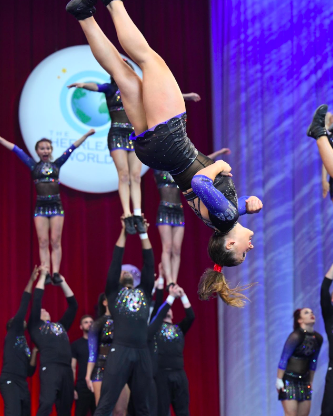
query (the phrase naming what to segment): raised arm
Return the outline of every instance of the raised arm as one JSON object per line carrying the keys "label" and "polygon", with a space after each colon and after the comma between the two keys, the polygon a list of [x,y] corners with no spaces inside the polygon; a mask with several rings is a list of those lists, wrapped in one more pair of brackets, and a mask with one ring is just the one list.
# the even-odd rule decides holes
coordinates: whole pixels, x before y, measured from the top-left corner
{"label": "raised arm", "polygon": [[114,293],[118,292],[119,281],[121,273],[121,269],[124,252],[126,241],[126,236],[125,227],[123,219],[121,219],[122,227],[119,237],[114,248],[112,259],[107,276],[107,280],[105,290],[105,294],[107,298],[113,291]]}
{"label": "raised arm", "polygon": [[156,280],[155,283],[156,293],[154,306],[150,319],[151,322],[159,309],[163,303],[164,285],[164,279],[162,273],[162,265],[160,262],[159,267],[159,276]]}
{"label": "raised arm", "polygon": [[23,163],[27,166],[28,166],[31,171],[33,170],[36,165],[36,163],[34,159],[26,154],[24,151],[17,146],[5,141],[5,142],[9,144],[4,147],[6,147],[14,152]]}
{"label": "raised arm", "polygon": [[23,329],[23,324],[27,311],[31,297],[33,283],[37,279],[39,271],[39,270],[36,265],[30,277],[22,296],[20,306],[15,316],[14,317],[10,328],[17,329]]}
{"label": "raised arm", "polygon": [[80,88],[85,89],[91,91],[98,91],[98,84],[96,83],[91,82],[87,83],[73,83],[67,86],[67,88]]}
{"label": "raised arm", "polygon": [[221,149],[208,155],[209,158],[213,160],[216,160],[217,157],[221,155],[227,155],[231,154],[231,150],[228,148],[221,148]]}
{"label": "raised arm", "polygon": [[36,287],[34,291],[31,311],[28,325],[31,330],[35,325],[39,324],[40,320],[41,308],[42,304],[42,300],[44,292],[45,282],[46,275],[48,271],[47,268],[42,266],[40,269],[40,273],[38,281]]}
{"label": "raised arm", "polygon": [[[145,234],[140,234],[140,237],[142,244],[143,267],[141,273],[141,281],[140,286],[142,287],[146,294],[150,296],[154,285],[154,256],[151,244],[147,233],[143,233]],[[146,229],[149,227],[146,223]]]}
{"label": "raised arm", "polygon": [[66,279],[62,276],[61,275],[62,281],[60,284],[66,298],[68,305],[67,309],[62,317],[58,322],[62,324],[66,331],[68,331],[72,324],[75,318],[78,307],[78,305],[73,293],[71,289],[65,280]]}
{"label": "raised arm", "polygon": [[91,129],[79,139],[74,142],[60,157],[56,159],[54,163],[60,168],[68,159],[74,150],[80,146],[88,137],[96,133],[94,129]]}
{"label": "raised arm", "polygon": [[190,303],[190,302],[186,294],[182,288],[179,288],[179,292],[181,300],[183,304],[186,316],[185,317],[179,324],[179,326],[183,333],[185,335],[192,325],[194,321],[195,317],[195,315]]}
{"label": "raised arm", "polygon": [[183,93],[182,95],[184,100],[187,101],[192,101],[197,102],[201,100],[201,98],[199,94],[195,93]]}
{"label": "raised arm", "polygon": [[333,277],[333,263],[325,276],[321,286],[320,299],[321,306],[323,319],[325,323],[326,324],[333,316],[333,308],[330,291],[330,287],[332,283]]}
{"label": "raised arm", "polygon": [[327,179],[328,179],[328,175],[327,170],[326,170],[324,165],[322,165],[322,182],[323,198],[327,198],[326,197],[330,190],[330,184]]}
{"label": "raised arm", "polygon": [[179,289],[178,285],[174,285],[169,287],[169,295],[166,300],[160,307],[157,312],[155,316],[152,320],[148,328],[148,341],[152,341],[156,333],[160,328],[163,323],[163,321],[176,298],[179,297]]}
{"label": "raised arm", "polygon": [[11,151],[14,149],[15,145],[12,143],[6,140],[0,136],[0,144],[6,148]]}

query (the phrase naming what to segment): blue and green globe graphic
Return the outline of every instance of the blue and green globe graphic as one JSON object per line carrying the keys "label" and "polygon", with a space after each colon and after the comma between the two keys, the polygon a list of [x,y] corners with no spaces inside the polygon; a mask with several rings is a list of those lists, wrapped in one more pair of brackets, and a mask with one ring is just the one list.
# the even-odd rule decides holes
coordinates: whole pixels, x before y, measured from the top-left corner
{"label": "blue and green globe graphic", "polygon": [[77,88],[74,92],[71,99],[71,104],[73,112],[79,121],[88,126],[95,127],[100,127],[104,125],[110,121],[110,118],[104,94],[87,90],[81,88]]}

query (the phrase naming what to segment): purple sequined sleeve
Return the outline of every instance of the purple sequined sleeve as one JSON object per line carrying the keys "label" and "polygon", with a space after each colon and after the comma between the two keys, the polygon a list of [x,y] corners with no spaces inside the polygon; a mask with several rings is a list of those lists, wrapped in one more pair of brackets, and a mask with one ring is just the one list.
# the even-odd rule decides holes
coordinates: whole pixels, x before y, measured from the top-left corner
{"label": "purple sequined sleeve", "polygon": [[88,345],[89,353],[88,362],[92,362],[96,363],[98,355],[98,333],[93,327],[89,330],[88,335]]}
{"label": "purple sequined sleeve", "polygon": [[282,353],[278,368],[284,370],[287,368],[288,361],[291,356],[296,348],[302,341],[301,334],[297,331],[293,331],[295,332],[291,333],[285,343]]}
{"label": "purple sequined sleeve", "polygon": [[232,220],[238,215],[238,210],[220,191],[215,188],[213,184],[213,180],[204,175],[196,175],[192,178],[191,185],[194,192],[202,201],[210,213],[212,214],[222,221]]}
{"label": "purple sequined sleeve", "polygon": [[23,150],[18,147],[19,146],[14,145],[13,151],[26,166],[28,166],[31,171],[35,168],[36,164],[36,163],[33,158],[32,158],[26,154]]}
{"label": "purple sequined sleeve", "polygon": [[238,199],[238,209],[239,215],[243,215],[246,214],[246,200],[250,197],[248,196],[243,196]]}
{"label": "purple sequined sleeve", "polygon": [[73,143],[58,159],[56,159],[54,163],[60,168],[68,159],[72,153],[76,148]]}
{"label": "purple sequined sleeve", "polygon": [[98,90],[98,92],[102,92],[103,93],[107,96],[111,96],[112,92],[112,88],[110,83],[105,83],[103,84],[97,84]]}

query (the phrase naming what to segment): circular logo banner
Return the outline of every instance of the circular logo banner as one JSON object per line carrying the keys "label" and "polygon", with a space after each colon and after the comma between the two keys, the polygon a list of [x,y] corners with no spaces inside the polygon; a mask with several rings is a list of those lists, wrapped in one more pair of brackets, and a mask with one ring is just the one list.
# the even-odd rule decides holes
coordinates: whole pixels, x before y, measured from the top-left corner
{"label": "circular logo banner", "polygon": [[[53,154],[54,160],[58,157],[72,144],[90,129],[94,128],[96,133],[88,138],[81,146],[74,151],[69,159],[61,168],[60,181],[67,186],[82,191],[94,193],[100,193],[118,190],[118,175],[107,146],[107,137],[111,122],[104,94],[83,89],[69,88],[66,87],[75,82],[86,82],[105,83],[110,82],[110,77],[94,58],[88,45],[82,45],[63,49],[51,55],[41,62],[33,71],[26,82],[22,92],[19,107],[19,122],[24,141],[30,153],[36,161],[39,159],[34,149],[36,141],[44,137],[52,140],[54,150]],[[136,64],[129,60],[141,78],[143,73]],[[141,174],[144,174],[149,168],[143,165]]]}

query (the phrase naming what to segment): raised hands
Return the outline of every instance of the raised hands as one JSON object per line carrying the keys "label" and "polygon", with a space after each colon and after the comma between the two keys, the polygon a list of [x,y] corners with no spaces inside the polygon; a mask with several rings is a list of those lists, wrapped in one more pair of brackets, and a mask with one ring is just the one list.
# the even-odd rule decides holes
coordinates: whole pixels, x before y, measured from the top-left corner
{"label": "raised hands", "polygon": [[263,207],[262,201],[258,198],[254,196],[250,196],[246,201],[246,212],[249,214],[258,213]]}

